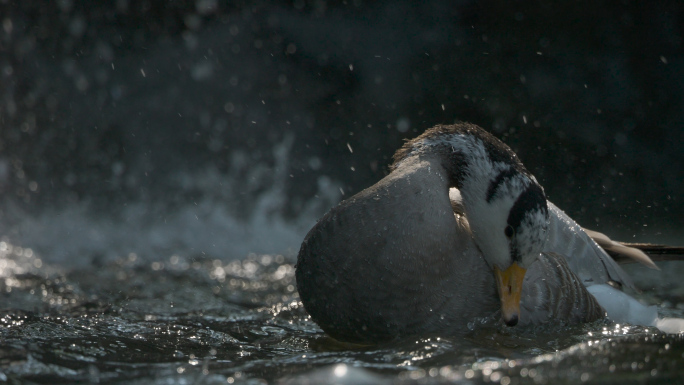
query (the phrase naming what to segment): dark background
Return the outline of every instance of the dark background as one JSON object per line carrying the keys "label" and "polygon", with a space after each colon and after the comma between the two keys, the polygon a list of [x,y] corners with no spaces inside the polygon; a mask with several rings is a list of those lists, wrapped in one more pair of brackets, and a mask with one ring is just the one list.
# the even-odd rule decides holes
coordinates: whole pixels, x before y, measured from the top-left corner
{"label": "dark background", "polygon": [[[168,211],[206,199],[223,203],[236,218],[250,218],[262,196],[279,187],[270,215],[294,219],[329,185],[347,197],[385,176],[391,156],[403,141],[436,124],[464,120],[479,124],[507,142],[544,186],[550,199],[585,226],[623,237],[635,235],[651,241],[669,240],[682,229],[684,177],[684,58],[682,54],[682,3],[673,1],[287,1],[226,2],[217,0],[177,1],[0,1],[0,166],[1,220],[10,227],[13,220],[72,205],[86,205],[93,215],[115,217],[122,207],[137,201]],[[315,210],[318,217],[342,196],[335,196]]]}

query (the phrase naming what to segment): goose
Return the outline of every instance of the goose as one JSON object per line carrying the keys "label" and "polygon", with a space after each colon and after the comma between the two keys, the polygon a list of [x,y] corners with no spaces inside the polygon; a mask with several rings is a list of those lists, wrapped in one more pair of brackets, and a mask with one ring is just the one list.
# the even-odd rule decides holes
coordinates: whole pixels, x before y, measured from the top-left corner
{"label": "goose", "polygon": [[469,123],[436,126],[404,144],[395,154],[389,174],[372,186],[345,200],[325,214],[307,234],[298,253],[296,268],[297,291],[306,311],[327,334],[338,340],[357,343],[375,343],[418,335],[455,335],[468,332],[471,323],[500,311],[502,321],[508,326],[550,323],[573,323],[588,322],[608,316],[617,321],[656,326],[673,331],[684,330],[684,322],[658,319],[656,308],[642,305],[621,290],[637,290],[629,276],[590,235],[599,240],[611,253],[655,267],[653,261],[637,248],[625,246],[600,233],[586,231],[547,199],[542,187],[510,148],[482,128]]}

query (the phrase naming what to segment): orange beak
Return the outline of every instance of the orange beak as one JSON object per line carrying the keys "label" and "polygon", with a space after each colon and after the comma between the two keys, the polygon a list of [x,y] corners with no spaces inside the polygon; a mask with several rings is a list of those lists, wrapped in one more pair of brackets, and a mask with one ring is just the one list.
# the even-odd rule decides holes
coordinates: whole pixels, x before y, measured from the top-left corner
{"label": "orange beak", "polygon": [[505,323],[509,326],[515,326],[518,322],[520,315],[520,303],[523,280],[527,269],[521,268],[515,261],[510,267],[503,272],[496,267],[494,269],[501,302],[502,315]]}

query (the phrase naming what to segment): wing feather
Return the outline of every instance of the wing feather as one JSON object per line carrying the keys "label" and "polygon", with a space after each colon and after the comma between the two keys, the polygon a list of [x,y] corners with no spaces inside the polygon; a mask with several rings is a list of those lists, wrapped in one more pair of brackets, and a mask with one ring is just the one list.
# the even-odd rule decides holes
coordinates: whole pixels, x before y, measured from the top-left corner
{"label": "wing feather", "polygon": [[570,324],[593,321],[605,317],[605,312],[594,297],[587,290],[580,278],[575,275],[567,263],[567,257],[553,252],[544,252],[530,268],[526,274],[521,301],[521,323],[540,324],[555,320]]}
{"label": "wing feather", "polygon": [[631,261],[640,263],[652,269],[660,270],[649,256],[637,247],[632,247],[622,243],[614,241],[604,234],[599,232],[583,228],[584,232],[590,237],[616,260],[623,263]]}

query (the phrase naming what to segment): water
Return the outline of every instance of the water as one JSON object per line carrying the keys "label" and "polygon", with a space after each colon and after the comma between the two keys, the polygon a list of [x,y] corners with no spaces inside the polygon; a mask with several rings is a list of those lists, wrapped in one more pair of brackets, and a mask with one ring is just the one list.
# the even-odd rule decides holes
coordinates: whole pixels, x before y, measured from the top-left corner
{"label": "water", "polygon": [[[528,383],[639,383],[680,379],[684,374],[684,341],[682,336],[666,335],[654,329],[601,322],[570,328],[514,329],[491,323],[475,328],[466,338],[427,337],[371,347],[342,344],[329,338],[309,319],[297,297],[291,257],[274,254],[249,254],[246,258],[227,260],[203,256],[181,257],[176,255],[150,262],[133,254],[98,265],[82,266],[65,271],[42,260],[33,250],[2,242],[0,246],[0,290],[3,294],[3,309],[0,313],[0,380],[12,383],[67,383],[78,382],[175,384],[224,383],[404,383],[491,382],[505,384]],[[684,311],[675,306],[665,310],[669,315],[684,316]]]}

